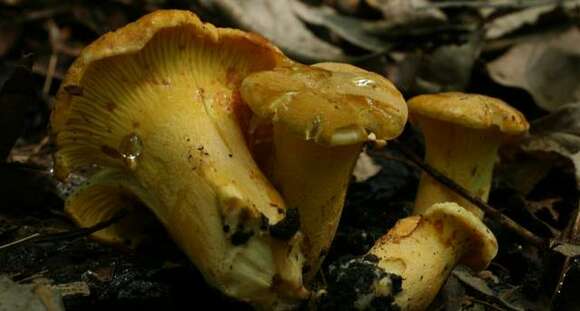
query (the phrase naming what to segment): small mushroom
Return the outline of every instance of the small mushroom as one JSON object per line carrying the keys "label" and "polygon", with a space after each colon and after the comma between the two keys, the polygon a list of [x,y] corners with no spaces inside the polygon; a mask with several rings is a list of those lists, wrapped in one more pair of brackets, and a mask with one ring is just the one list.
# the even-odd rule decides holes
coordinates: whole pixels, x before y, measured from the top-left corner
{"label": "small mushroom", "polygon": [[307,280],[316,273],[333,239],[340,217],[347,187],[349,183],[354,165],[369,134],[374,133],[378,139],[390,139],[399,135],[403,129],[407,118],[407,108],[403,97],[391,82],[381,76],[347,64],[323,63],[310,66],[294,64],[252,74],[245,78],[242,84],[241,93],[243,99],[263,122],[273,126],[273,154],[267,166],[274,184],[281,193],[289,207],[297,209],[300,217],[300,225],[305,237],[306,275]]}
{"label": "small mushroom", "polygon": [[[258,168],[247,146],[244,136],[250,110],[239,99],[239,86],[243,78],[252,72],[272,69],[288,61],[281,52],[259,36],[230,29],[222,29],[203,23],[190,11],[162,10],[150,14],[114,32],[106,34],[85,48],[69,70],[58,93],[51,123],[57,149],[55,157],[55,173],[58,178],[65,179],[72,173],[89,174],[89,183],[66,200],[66,211],[80,226],[89,226],[109,218],[121,209],[146,207],[155,215],[178,245],[189,257],[209,283],[228,295],[267,309],[282,308],[308,296],[302,284],[301,235],[285,221],[287,212],[284,201]],[[112,243],[130,240],[134,244],[143,236],[144,226],[140,213],[131,213],[124,220],[108,229],[95,233],[96,238]],[[288,227],[283,238],[272,234],[280,223]]]}
{"label": "small mushroom", "polygon": [[[493,170],[499,146],[505,139],[525,133],[529,129],[529,125],[525,118],[520,112],[498,99],[482,95],[453,92],[436,94],[422,95],[413,98],[408,101],[411,122],[420,128],[425,138],[426,152],[425,161],[474,195],[485,201],[488,197],[490,189]],[[481,218],[484,214],[481,210],[423,172],[420,182],[415,205],[415,213],[420,214],[435,203],[451,201],[456,202]]]}
{"label": "small mushroom", "polygon": [[[369,284],[370,289],[354,303],[360,306],[368,306],[375,299],[391,301],[403,310],[424,310],[431,302],[455,265],[464,264],[475,270],[485,269],[497,253],[497,243],[493,235],[482,222],[483,212],[424,173],[420,182],[413,216],[400,220],[394,228],[376,242],[365,257],[354,259],[358,267],[363,266],[374,271],[375,278]],[[528,128],[528,124],[522,114],[501,101],[487,96],[458,93],[444,93],[432,95],[420,95],[408,101],[411,122],[421,129],[425,137],[426,151],[426,162],[483,200],[487,200],[497,151],[500,144],[504,139],[524,133]],[[394,286],[393,278],[402,278],[402,286]]]}
{"label": "small mushroom", "polygon": [[[376,276],[369,279],[366,290],[355,289],[353,305],[353,309],[364,310],[381,302],[396,310],[425,310],[434,298],[456,264],[464,264],[475,270],[485,269],[497,252],[497,243],[494,236],[479,218],[455,203],[436,203],[422,214],[402,219],[384,236],[377,241],[367,255],[352,260],[343,265],[340,271],[333,273],[363,273],[362,268],[372,272],[364,274]],[[358,271],[349,268],[357,265]],[[342,274],[343,279],[349,277]]]}

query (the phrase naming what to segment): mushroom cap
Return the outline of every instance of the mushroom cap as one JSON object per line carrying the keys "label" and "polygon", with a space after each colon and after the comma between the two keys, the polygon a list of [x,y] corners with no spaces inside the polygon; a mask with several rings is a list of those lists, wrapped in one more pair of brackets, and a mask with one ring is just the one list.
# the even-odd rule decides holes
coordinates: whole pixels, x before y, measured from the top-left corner
{"label": "mushroom cap", "polygon": [[398,136],[402,131],[407,119],[407,107],[401,94],[390,81],[379,75],[347,64],[323,63],[312,66],[296,65],[278,67],[272,70],[251,74],[242,82],[241,91],[242,97],[258,117],[287,126],[290,131],[312,141],[325,145],[348,145],[366,141],[370,133],[374,133],[378,139],[388,139]]}
{"label": "mushroom cap", "polygon": [[[432,223],[448,223],[451,228],[442,229],[442,231],[449,230],[452,232],[455,230],[462,233],[466,236],[463,255],[460,259],[460,263],[464,264],[474,270],[479,271],[486,268],[497,254],[498,248],[497,240],[493,234],[479,218],[459,205],[454,202],[435,203],[422,215],[424,219],[428,219]],[[452,233],[450,237],[454,238],[456,236]]]}
{"label": "mushroom cap", "polygon": [[[122,110],[127,118],[143,109],[143,101],[149,97],[152,88],[171,89],[167,84],[173,82],[168,76],[179,70],[180,78],[189,79],[197,84],[207,84],[211,90],[197,91],[192,87],[191,98],[195,101],[208,98],[207,93],[217,94],[225,99],[214,98],[216,105],[227,114],[234,114],[243,125],[252,113],[239,99],[238,87],[243,78],[249,73],[273,68],[290,62],[277,47],[259,35],[228,28],[218,28],[202,21],[192,12],[180,10],[157,10],[115,31],[106,33],[85,48],[69,69],[57,94],[51,118],[52,131],[58,148],[55,159],[55,175],[62,180],[72,171],[95,164],[102,165],[102,151],[92,149],[99,146],[94,140],[112,135],[101,134],[112,129],[101,126],[107,122],[101,121],[90,129],[79,115],[84,114],[84,118],[118,114]],[[140,94],[129,97],[123,92],[128,87],[140,90]],[[120,107],[116,99],[133,102],[134,107]],[[121,124],[127,120],[115,120],[115,124]],[[180,61],[181,65],[175,66],[176,60]],[[185,72],[192,67],[197,70]],[[96,104],[91,103],[96,98]],[[161,104],[159,109],[165,109]]]}
{"label": "mushroom cap", "polygon": [[529,129],[529,125],[522,113],[510,106],[506,103],[499,99],[482,95],[457,92],[449,92],[445,93],[431,94],[415,96],[407,102],[412,119],[420,116],[456,124],[462,126],[479,129],[497,129],[501,132],[508,135],[516,135],[524,133]]}

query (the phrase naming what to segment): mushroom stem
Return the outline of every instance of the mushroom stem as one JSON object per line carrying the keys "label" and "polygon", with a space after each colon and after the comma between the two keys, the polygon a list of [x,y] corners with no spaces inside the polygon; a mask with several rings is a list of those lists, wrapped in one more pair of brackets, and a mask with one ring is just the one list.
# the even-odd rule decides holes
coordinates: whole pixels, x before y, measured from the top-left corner
{"label": "mushroom stem", "polygon": [[[91,213],[78,213],[76,208],[84,208],[108,217],[112,205],[102,207],[103,197],[114,201],[133,194],[154,213],[183,251],[187,254],[209,282],[231,296],[259,305],[272,305],[288,298],[305,298],[306,292],[301,286],[301,274],[302,262],[298,235],[288,241],[279,240],[269,235],[268,228],[283,219],[285,208],[284,202],[259,170],[251,157],[235,119],[214,108],[205,106],[203,99],[196,103],[186,96],[177,96],[178,91],[187,89],[174,86],[172,109],[158,110],[155,114],[134,112],[131,116],[141,122],[138,129],[128,128],[132,123],[112,115],[109,125],[114,128],[101,144],[120,147],[108,147],[98,163],[103,164],[112,161],[109,165],[118,167],[116,175],[80,192],[67,203],[68,211],[78,222],[89,221]],[[132,142],[141,141],[142,149],[130,165],[121,155],[128,136]],[[67,154],[82,146],[68,144],[78,133],[71,128],[67,136],[61,135],[63,147],[59,152]],[[97,125],[92,120],[81,123],[69,123],[74,129]],[[85,196],[88,189],[100,195]]]}
{"label": "mushroom stem", "polygon": [[[425,162],[482,200],[487,201],[491,184],[493,168],[495,163],[497,151],[501,141],[493,129],[488,130],[468,128],[446,122],[423,117],[415,121],[422,131],[425,137],[426,153]],[[416,200],[414,214],[421,214],[433,204],[441,202],[456,202],[480,218],[484,215],[483,211],[430,176],[423,172],[420,181]]]}
{"label": "mushroom stem", "polygon": [[[369,254],[378,257],[377,266],[387,272],[403,277],[402,290],[394,295],[396,304],[403,310],[424,310],[430,304],[456,264],[465,264],[475,270],[485,269],[497,252],[497,243],[494,236],[479,219],[455,203],[440,203],[432,206],[421,215],[411,216],[401,220],[384,236],[374,245]],[[375,288],[375,292],[384,292],[379,288]]]}
{"label": "mushroom stem", "polygon": [[308,281],[318,270],[330,246],[338,226],[348,184],[355,164],[363,144],[359,143],[342,146],[327,146],[305,139],[287,129],[284,125],[274,124],[274,138],[273,181],[278,187],[289,208],[297,208],[300,218],[301,230],[305,235],[304,245],[306,260],[305,268],[306,272],[305,277]]}

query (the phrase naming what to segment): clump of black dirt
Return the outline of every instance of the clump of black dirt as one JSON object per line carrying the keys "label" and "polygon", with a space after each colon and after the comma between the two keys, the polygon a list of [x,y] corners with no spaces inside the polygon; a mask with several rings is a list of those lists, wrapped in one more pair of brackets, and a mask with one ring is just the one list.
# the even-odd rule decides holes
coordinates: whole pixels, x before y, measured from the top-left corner
{"label": "clump of black dirt", "polygon": [[288,240],[292,238],[296,233],[299,229],[300,225],[298,210],[295,208],[291,208],[286,210],[286,215],[282,220],[275,224],[269,227],[270,233],[272,237],[282,240]]}
{"label": "clump of black dirt", "polygon": [[[399,306],[395,304],[394,297],[402,290],[402,278],[398,275],[385,272],[384,270],[377,266],[378,258],[372,255],[368,255],[363,257],[355,257],[349,256],[341,258],[335,263],[330,265],[329,269],[327,293],[319,300],[319,310],[356,310],[354,309],[396,311],[400,310]],[[375,287],[380,283],[390,287],[390,294],[382,296],[376,296],[375,291]]]}

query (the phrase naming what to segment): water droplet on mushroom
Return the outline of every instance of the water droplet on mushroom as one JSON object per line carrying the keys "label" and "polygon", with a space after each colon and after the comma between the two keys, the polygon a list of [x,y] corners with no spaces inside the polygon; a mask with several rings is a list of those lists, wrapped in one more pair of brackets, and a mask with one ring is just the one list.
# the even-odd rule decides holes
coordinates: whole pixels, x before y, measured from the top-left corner
{"label": "water droplet on mushroom", "polygon": [[120,142],[118,150],[125,162],[128,168],[132,170],[136,169],[137,165],[137,159],[141,156],[143,149],[143,145],[142,141],[136,133],[132,133],[125,136]]}
{"label": "water droplet on mushroom", "polygon": [[308,140],[313,140],[311,139],[317,140],[318,136],[320,135],[322,131],[321,122],[321,118],[318,116],[313,119],[311,123],[308,127],[305,132],[305,139]]}
{"label": "water droplet on mushroom", "polygon": [[361,87],[369,87],[373,88],[376,87],[376,82],[373,80],[365,78],[357,77],[352,80],[355,85]]}

